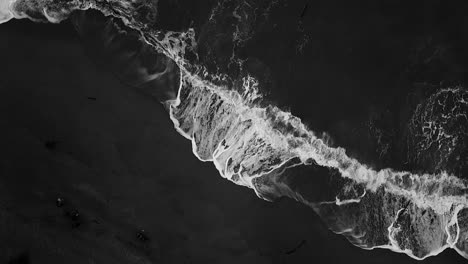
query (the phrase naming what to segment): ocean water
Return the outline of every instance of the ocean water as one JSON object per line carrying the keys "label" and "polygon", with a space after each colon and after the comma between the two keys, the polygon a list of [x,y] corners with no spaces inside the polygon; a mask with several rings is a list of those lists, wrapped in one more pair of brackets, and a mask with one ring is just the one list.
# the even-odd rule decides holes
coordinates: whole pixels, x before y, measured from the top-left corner
{"label": "ocean water", "polygon": [[[404,114],[415,105],[406,106],[407,101],[416,100],[425,94],[417,89],[427,88],[434,89],[432,79],[420,86],[421,77],[414,77],[409,73],[401,73],[401,65],[407,71],[408,56],[412,48],[405,45],[412,42],[401,36],[409,33],[397,32],[390,36],[379,32],[387,23],[373,23],[374,16],[365,17],[366,12],[345,6],[344,10],[338,9],[330,9],[338,12],[325,11],[327,7],[308,7],[307,10],[320,10],[326,14],[334,13],[330,18],[320,18],[321,12],[317,11],[319,18],[315,18],[322,27],[317,27],[317,41],[311,41],[306,45],[317,45],[309,51],[299,52],[293,35],[287,26],[283,29],[274,29],[286,35],[269,32],[264,33],[260,32],[254,46],[245,45],[245,50],[239,50],[240,56],[256,57],[247,62],[249,68],[255,74],[269,74],[260,79],[267,84],[259,88],[268,95],[267,99],[285,109],[289,109],[316,132],[327,132],[330,137],[329,142],[333,145],[346,147],[348,154],[376,167],[385,167],[389,164],[398,164],[394,168],[405,167],[397,163],[401,161],[401,153],[405,149],[399,145],[402,138],[385,130],[385,128],[395,129],[406,125],[400,119],[409,118]],[[259,233],[274,230],[279,233],[266,239],[267,249],[254,248],[255,252],[270,258],[277,256],[270,247],[276,248],[273,242],[286,243],[281,239],[289,232],[293,234],[294,240],[301,236],[302,231],[310,229],[305,224],[290,230],[291,226],[298,225],[293,219],[290,223],[274,214],[266,211],[250,217],[254,223],[244,223],[250,228],[238,227],[228,232],[241,233],[251,244],[257,242],[257,229],[248,225],[261,226]],[[305,189],[316,187],[327,181],[330,171],[312,167],[293,169],[297,176],[294,183]],[[344,256],[332,256],[335,248],[326,250],[322,248],[318,250],[320,242],[312,242],[302,243],[303,239],[310,242],[310,238],[298,239],[299,250],[306,245],[308,250],[298,257],[291,253],[284,253],[299,262],[308,257],[313,259],[317,251],[324,252],[320,255],[322,260],[334,258],[338,261],[347,260]],[[304,219],[314,219],[313,229],[321,222],[309,210],[306,214],[305,207],[281,201],[278,206],[278,211],[288,216],[297,214],[303,224]],[[390,149],[380,149],[376,160],[375,139],[369,133],[371,122],[384,122],[376,127],[383,143],[390,138]],[[287,25],[286,21],[296,21],[292,18],[298,8],[290,5],[279,14],[278,25]],[[248,199],[239,205],[234,195],[224,200],[234,208],[245,210],[252,201]],[[382,257],[380,251],[362,251],[363,262]],[[132,135],[137,132],[129,129],[127,143],[128,150],[124,147],[121,155],[125,156],[132,152]],[[322,238],[345,242],[344,238],[333,238],[330,232],[319,231]],[[218,186],[208,184],[207,193],[214,192],[216,197],[220,196]],[[157,168],[169,173],[178,162],[168,162],[166,169]],[[338,248],[351,252],[358,249],[343,243]],[[405,258],[385,251],[385,259]],[[445,253],[440,257],[457,260],[461,259],[451,253]],[[222,213],[234,218],[240,214],[225,209]],[[416,99],[403,93],[408,91],[408,86],[410,91],[416,90]],[[264,201],[258,200],[256,210],[263,210]],[[319,185],[309,179],[308,175],[315,175]],[[207,212],[203,217],[218,213],[206,208]],[[190,252],[195,249],[188,246],[182,250]],[[85,157],[84,160],[94,163],[92,157]],[[350,13],[357,13],[347,19],[344,15]],[[322,199],[320,192],[310,192]],[[386,38],[397,43],[388,44]],[[329,194],[322,189],[325,198]],[[211,246],[207,246],[206,252],[210,252]],[[137,116],[140,110],[133,109]],[[141,169],[148,165],[141,163]],[[206,172],[196,172],[197,176]],[[379,252],[368,259],[369,255]],[[109,86],[103,81],[102,86]],[[53,32],[50,26],[47,31]],[[281,258],[277,261],[288,261]],[[281,23],[284,15],[285,22]],[[435,261],[436,257],[428,260]]]}

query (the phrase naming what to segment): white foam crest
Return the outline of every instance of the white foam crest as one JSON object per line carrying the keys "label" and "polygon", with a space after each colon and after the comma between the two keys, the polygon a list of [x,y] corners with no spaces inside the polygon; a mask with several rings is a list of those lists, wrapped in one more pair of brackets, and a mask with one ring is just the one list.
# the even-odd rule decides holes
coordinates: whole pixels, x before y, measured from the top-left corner
{"label": "white foam crest", "polygon": [[0,24],[8,21],[13,18],[14,18],[14,13],[12,12],[11,5],[17,0],[0,0]]}
{"label": "white foam crest", "polygon": [[[192,75],[181,66],[182,78],[191,84],[192,89],[206,89],[218,95],[229,104],[238,109],[237,113],[242,120],[253,120],[253,129],[273,147],[288,154],[290,158],[297,157],[305,164],[310,158],[318,165],[337,169],[343,177],[365,184],[370,191],[375,191],[383,185],[387,191],[406,197],[422,208],[430,207],[438,213],[442,214],[449,211],[453,204],[468,204],[466,197],[446,195],[442,194],[443,188],[447,185],[461,189],[467,189],[466,184],[455,176],[446,173],[434,174],[424,174],[420,175],[406,172],[395,171],[391,169],[375,170],[346,155],[345,150],[341,148],[333,148],[328,146],[311,131],[307,130],[297,117],[273,107],[274,114],[294,126],[295,130],[307,135],[307,139],[285,134],[272,127],[271,122],[266,119],[265,108],[252,107],[243,101],[244,96],[237,95],[236,91],[227,90],[223,87],[218,87]],[[415,183],[406,187],[400,183],[403,177],[409,177]],[[180,95],[171,105],[175,109],[180,103]],[[438,184],[436,191],[427,187],[432,184]],[[194,143],[192,135],[182,134]],[[287,142],[294,141],[298,144],[293,147]],[[281,163],[270,170],[274,170],[285,163]],[[262,175],[249,175],[249,177],[258,177]],[[171,113],[171,120],[177,120]],[[178,127],[178,122],[173,123]],[[198,157],[195,147],[194,152]]]}
{"label": "white foam crest", "polygon": [[[312,160],[318,165],[338,170],[342,176],[366,185],[367,189],[375,192],[379,187],[383,187],[389,192],[406,197],[421,208],[430,208],[440,214],[447,213],[454,204],[468,206],[467,197],[462,195],[457,196],[444,194],[443,189],[448,186],[462,190],[468,190],[467,184],[455,176],[444,172],[437,174],[417,174],[395,170],[388,168],[377,171],[346,155],[344,148],[331,148],[303,124],[300,119],[287,112],[283,111],[271,105],[271,111],[277,119],[285,122],[293,127],[295,131],[304,136],[299,137],[281,132],[273,127],[270,120],[267,120],[266,113],[267,109],[250,104],[250,100],[246,98],[247,94],[242,94],[227,87],[218,86],[192,73],[185,67],[186,62],[183,58],[177,60],[184,62],[179,64],[181,75],[181,83],[178,94],[177,99],[169,102],[171,107],[170,116],[178,132],[192,141],[194,153],[199,158],[192,135],[188,135],[179,128],[179,124],[173,113],[173,109],[177,108],[181,102],[180,95],[183,86],[189,84],[192,89],[207,90],[219,96],[224,103],[232,105],[241,120],[253,120],[253,129],[273,147],[288,154],[289,159],[297,157],[306,165]],[[402,177],[409,177],[414,184],[407,186],[402,186]],[[185,52],[177,50],[167,53],[169,57],[177,56]],[[270,172],[284,164],[287,160],[265,172]],[[243,91],[251,91],[250,82],[243,82],[248,85]],[[222,173],[223,177],[230,179],[233,176]],[[249,178],[255,178],[262,175],[248,175]],[[428,187],[435,184],[439,187],[435,189]],[[203,161],[215,161],[214,157]],[[291,146],[290,142],[296,142],[295,147]],[[219,163],[216,168],[224,168]],[[253,97],[257,97],[256,90]],[[253,184],[248,186],[253,188]]]}

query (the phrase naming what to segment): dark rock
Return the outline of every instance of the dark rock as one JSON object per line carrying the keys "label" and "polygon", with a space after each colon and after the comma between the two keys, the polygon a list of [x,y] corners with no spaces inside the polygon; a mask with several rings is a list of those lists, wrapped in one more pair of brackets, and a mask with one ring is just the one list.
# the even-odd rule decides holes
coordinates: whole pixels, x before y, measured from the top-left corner
{"label": "dark rock", "polygon": [[145,242],[149,240],[149,238],[145,231],[146,230],[141,230],[136,233],[136,237],[141,241]]}
{"label": "dark rock", "polygon": [[65,201],[63,198],[58,197],[56,201],[56,206],[58,207],[62,207],[64,205]]}

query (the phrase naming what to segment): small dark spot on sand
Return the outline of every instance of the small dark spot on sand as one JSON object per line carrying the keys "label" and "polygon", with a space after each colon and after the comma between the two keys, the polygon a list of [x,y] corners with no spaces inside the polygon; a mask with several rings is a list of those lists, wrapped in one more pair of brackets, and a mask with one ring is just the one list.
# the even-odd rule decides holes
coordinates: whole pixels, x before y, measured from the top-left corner
{"label": "small dark spot on sand", "polygon": [[75,209],[76,210],[69,211],[65,211],[65,216],[66,216],[71,220],[72,224],[72,228],[76,228],[79,227],[82,223],[82,218],[79,212]]}
{"label": "small dark spot on sand", "polygon": [[149,238],[145,231],[146,230],[141,230],[136,233],[136,237],[141,241],[145,242],[149,240]]}
{"label": "small dark spot on sand", "polygon": [[308,3],[306,3],[302,10],[301,14],[300,15],[301,20],[303,17],[304,19],[305,14],[306,15],[308,7]]}
{"label": "small dark spot on sand", "polygon": [[62,207],[64,205],[65,201],[63,198],[58,197],[56,200],[56,206],[58,207]]}
{"label": "small dark spot on sand", "polygon": [[72,210],[74,211],[70,212],[70,218],[74,221],[75,221],[79,220],[80,216],[79,212],[76,210]]}
{"label": "small dark spot on sand", "polygon": [[300,248],[305,245],[307,241],[306,240],[302,240],[298,245],[290,250],[289,250],[286,252],[285,253],[289,255],[294,253]]}
{"label": "small dark spot on sand", "polygon": [[58,143],[57,141],[53,140],[49,140],[44,143],[45,147],[49,150],[54,150],[56,147]]}

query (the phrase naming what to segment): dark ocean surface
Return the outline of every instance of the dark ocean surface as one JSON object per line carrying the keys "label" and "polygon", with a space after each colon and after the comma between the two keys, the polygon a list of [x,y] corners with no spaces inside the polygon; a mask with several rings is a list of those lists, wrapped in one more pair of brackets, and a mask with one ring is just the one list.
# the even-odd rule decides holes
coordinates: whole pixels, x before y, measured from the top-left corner
{"label": "dark ocean surface", "polygon": [[[417,263],[412,258],[385,250],[362,250],[350,244],[343,236],[332,234],[311,209],[288,198],[271,204],[257,198],[252,190],[237,186],[221,178],[212,164],[199,162],[192,154],[190,142],[177,134],[162,105],[122,84],[108,71],[95,65],[87,55],[69,23],[58,25],[38,24],[23,20],[9,22],[0,26],[1,73],[0,86],[1,158],[0,203],[0,263],[13,259],[30,259],[30,263],[131,263],[139,258],[158,263],[375,263]],[[332,25],[326,18],[315,19],[343,34],[332,34],[323,32],[308,45],[317,45],[310,55],[291,60],[286,51],[267,58],[268,50],[251,50],[263,60],[272,60],[277,85],[270,91],[272,100],[303,118],[314,130],[329,132],[338,145],[348,146],[364,159],[370,159],[369,147],[358,130],[368,119],[369,109],[380,109],[397,102],[391,110],[399,109],[403,91],[421,79],[405,77],[402,66],[406,65],[409,52],[406,40],[387,35],[388,42],[380,38],[385,32],[373,21],[358,12],[347,19],[348,12],[333,12],[329,16],[342,19]],[[423,263],[461,263],[465,260],[451,249],[428,259]],[[136,234],[143,229],[149,240],[143,242]],[[58,196],[66,200],[65,207],[56,207]],[[326,171],[317,169],[315,177],[327,177]],[[74,210],[80,211],[78,219],[69,217]],[[408,8],[408,14],[421,14]],[[292,40],[282,39],[285,46]]]}

